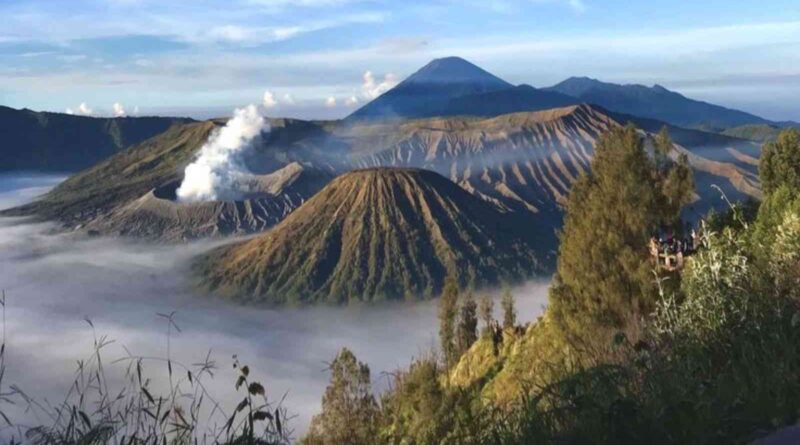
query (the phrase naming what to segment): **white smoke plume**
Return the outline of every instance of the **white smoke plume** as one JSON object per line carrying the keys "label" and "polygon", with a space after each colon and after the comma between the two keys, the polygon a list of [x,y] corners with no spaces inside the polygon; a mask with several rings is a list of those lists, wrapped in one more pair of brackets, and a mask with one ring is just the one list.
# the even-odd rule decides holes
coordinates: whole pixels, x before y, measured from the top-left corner
{"label": "white smoke plume", "polygon": [[68,108],[64,111],[68,114],[73,115],[78,115],[89,116],[93,114],[93,109],[88,106],[85,102],[81,102],[79,106],[76,109]]}
{"label": "white smoke plume", "polygon": [[379,96],[397,85],[398,81],[397,76],[392,73],[389,73],[384,76],[384,80],[378,83],[371,71],[366,71],[363,76],[362,93],[366,99],[371,100]]}
{"label": "white smoke plume", "polygon": [[335,97],[331,96],[327,98],[325,102],[325,106],[329,108],[333,108],[337,106],[337,101]]}
{"label": "white smoke plume", "polygon": [[121,103],[117,102],[115,102],[112,107],[113,111],[113,115],[116,117],[124,117],[127,115],[126,111],[124,107]]}
{"label": "white smoke plume", "polygon": [[268,90],[264,92],[263,99],[263,106],[268,109],[274,107],[278,105],[278,101],[275,97],[274,93]]}
{"label": "white smoke plume", "polygon": [[245,190],[244,181],[251,175],[244,163],[243,157],[261,135],[270,129],[268,121],[260,113],[255,105],[250,105],[244,108],[236,109],[233,116],[222,129],[213,133],[200,150],[199,157],[185,169],[184,180],[176,192],[179,202],[191,202],[238,199]]}
{"label": "white smoke plume", "polygon": [[294,105],[295,103],[295,101],[292,95],[288,93],[287,93],[283,95],[283,102],[288,105]]}
{"label": "white smoke plume", "polygon": [[354,106],[358,104],[359,102],[358,98],[356,96],[352,96],[348,98],[347,98],[345,102],[345,105],[348,106]]}

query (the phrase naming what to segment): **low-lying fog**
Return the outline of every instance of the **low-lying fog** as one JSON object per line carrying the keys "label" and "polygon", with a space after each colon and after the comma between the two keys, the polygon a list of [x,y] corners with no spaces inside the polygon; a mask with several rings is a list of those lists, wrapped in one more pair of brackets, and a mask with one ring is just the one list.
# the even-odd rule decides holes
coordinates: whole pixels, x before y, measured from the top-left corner
{"label": "low-lying fog", "polygon": [[[200,362],[210,349],[219,368],[211,387],[216,396],[230,406],[239,400],[233,392],[234,371],[231,366],[234,353],[252,369],[251,374],[264,383],[272,400],[288,392],[284,405],[296,416],[291,423],[296,437],[306,429],[312,415],[319,410],[321,396],[330,376],[322,370],[342,346],[350,347],[361,361],[369,363],[376,387],[386,387],[382,373],[407,365],[412,358],[433,349],[437,340],[436,302],[343,308],[273,309],[244,307],[191,292],[185,272],[189,258],[209,247],[206,243],[177,246],[154,246],[113,239],[80,239],[67,234],[50,234],[51,225],[0,217],[0,287],[6,291],[7,372],[2,386],[14,383],[39,400],[60,401],[72,381],[77,360],[86,358],[92,352],[93,332],[84,319],[91,319],[99,335],[105,335],[116,341],[105,350],[106,362],[125,356],[123,345],[136,355],[166,357],[166,323],[157,313],[177,312],[176,321],[183,331],[172,338],[172,359],[188,364]],[[32,175],[0,175],[0,209],[26,202],[56,184],[63,176]],[[541,313],[546,300],[546,282],[541,281],[515,289],[520,320],[529,321]],[[146,364],[152,377],[165,376],[160,364]],[[29,424],[37,423],[37,419],[13,419]]]}

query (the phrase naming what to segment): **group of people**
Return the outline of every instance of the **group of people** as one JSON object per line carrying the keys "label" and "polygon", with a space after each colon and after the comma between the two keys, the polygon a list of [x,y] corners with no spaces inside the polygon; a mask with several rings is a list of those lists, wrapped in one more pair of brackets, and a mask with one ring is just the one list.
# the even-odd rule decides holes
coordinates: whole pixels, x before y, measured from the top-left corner
{"label": "group of people", "polygon": [[666,237],[652,235],[649,247],[651,255],[656,265],[662,266],[668,270],[678,270],[683,268],[683,263],[684,257],[693,254],[698,248],[700,241],[700,235],[692,228],[689,237],[680,238],[675,237],[672,231],[667,232]]}

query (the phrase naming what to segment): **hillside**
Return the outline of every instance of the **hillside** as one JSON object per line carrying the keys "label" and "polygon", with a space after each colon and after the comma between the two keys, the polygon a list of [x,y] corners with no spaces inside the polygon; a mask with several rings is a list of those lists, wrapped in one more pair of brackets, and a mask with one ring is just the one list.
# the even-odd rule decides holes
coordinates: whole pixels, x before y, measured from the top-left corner
{"label": "hillside", "polygon": [[782,129],[781,126],[769,124],[749,124],[725,129],[722,134],[743,139],[751,140],[759,142],[765,142],[775,140]]}
{"label": "hillside", "polygon": [[639,117],[655,119],[682,127],[723,129],[748,124],[759,124],[770,123],[767,120],[749,113],[691,99],[658,85],[650,87],[635,84],[623,85],[604,82],[586,77],[572,77],[544,90],[561,93],[575,98],[583,102],[599,105],[611,111],[634,115]]}
{"label": "hillside", "polygon": [[352,121],[357,120],[413,118],[440,116],[449,99],[467,95],[512,88],[512,85],[459,57],[448,57],[434,60],[410,76],[393,88],[352,113],[346,120]]}
{"label": "hillside", "polygon": [[341,175],[270,231],[249,241],[220,248],[198,262],[195,269],[205,286],[218,293],[244,301],[276,303],[319,302],[336,303],[433,296],[439,291],[446,276],[455,275],[463,285],[479,286],[522,279],[544,270],[541,260],[546,254],[538,243],[539,237],[530,219],[502,213],[493,206],[475,197],[437,173],[415,169],[375,168],[355,171]]}
{"label": "hillside", "polygon": [[26,109],[21,110],[0,106],[0,132],[4,138],[0,153],[0,171],[42,171],[69,172],[82,170],[128,147],[142,142],[165,131],[174,124],[191,122],[191,119],[158,117],[132,117],[98,118],[46,112],[37,112]]}

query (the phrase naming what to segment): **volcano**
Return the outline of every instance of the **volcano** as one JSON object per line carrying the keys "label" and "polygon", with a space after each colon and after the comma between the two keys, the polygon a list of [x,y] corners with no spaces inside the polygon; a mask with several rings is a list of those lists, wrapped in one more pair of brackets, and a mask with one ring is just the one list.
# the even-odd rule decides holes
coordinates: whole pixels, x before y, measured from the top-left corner
{"label": "volcano", "polygon": [[512,85],[477,66],[459,57],[449,57],[433,60],[390,90],[351,114],[346,120],[366,120],[431,117],[447,114],[446,109],[449,100],[458,97],[512,88]]}
{"label": "volcano", "polygon": [[274,304],[324,302],[338,304],[352,302],[436,296],[447,276],[454,276],[462,286],[475,287],[521,280],[543,272],[538,236],[529,219],[518,214],[504,213],[491,204],[476,197],[437,173],[428,170],[405,168],[371,168],[349,172],[338,177],[273,229],[251,240],[219,248],[199,260],[194,267],[205,287],[214,292],[246,302],[265,302]]}

